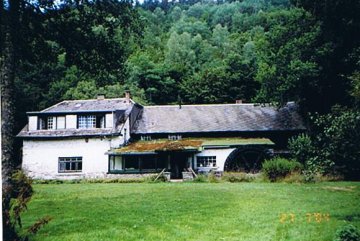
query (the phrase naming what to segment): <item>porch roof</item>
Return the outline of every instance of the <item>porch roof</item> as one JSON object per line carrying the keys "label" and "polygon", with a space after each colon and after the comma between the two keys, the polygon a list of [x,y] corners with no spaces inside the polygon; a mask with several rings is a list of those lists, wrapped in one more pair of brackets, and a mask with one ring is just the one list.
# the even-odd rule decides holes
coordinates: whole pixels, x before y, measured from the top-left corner
{"label": "porch roof", "polygon": [[131,143],[126,146],[119,148],[113,149],[107,154],[112,155],[118,155],[141,154],[145,154],[161,152],[180,151],[200,151],[205,148],[232,148],[247,145],[260,145],[271,146],[275,144],[269,139],[265,138],[252,138],[230,137],[228,138],[185,138],[180,140],[176,140],[160,139],[148,141],[138,141]]}

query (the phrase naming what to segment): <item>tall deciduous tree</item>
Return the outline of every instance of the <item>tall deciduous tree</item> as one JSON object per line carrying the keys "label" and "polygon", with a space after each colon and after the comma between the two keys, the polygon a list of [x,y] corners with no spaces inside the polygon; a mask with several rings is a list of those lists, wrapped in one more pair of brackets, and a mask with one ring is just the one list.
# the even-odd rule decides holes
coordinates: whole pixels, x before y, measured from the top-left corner
{"label": "tall deciduous tree", "polygon": [[2,160],[2,189],[3,195],[2,199],[3,211],[3,232],[4,240],[12,240],[17,237],[15,231],[13,228],[10,221],[10,201],[12,197],[12,190],[11,175],[15,168],[14,132],[14,82],[17,60],[16,50],[18,43],[18,36],[17,31],[19,28],[19,14],[20,0],[11,0],[8,2],[1,1],[1,10],[0,14],[1,20],[1,88],[1,138]]}

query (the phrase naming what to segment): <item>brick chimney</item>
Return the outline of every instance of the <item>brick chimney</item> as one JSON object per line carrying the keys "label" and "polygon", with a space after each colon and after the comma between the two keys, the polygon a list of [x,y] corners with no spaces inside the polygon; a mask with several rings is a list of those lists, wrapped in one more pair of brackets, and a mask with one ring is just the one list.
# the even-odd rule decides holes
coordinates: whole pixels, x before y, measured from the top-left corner
{"label": "brick chimney", "polygon": [[128,104],[130,104],[130,91],[125,91],[125,102]]}
{"label": "brick chimney", "polygon": [[236,99],[236,104],[242,104],[243,102],[243,100],[241,99],[237,100]]}

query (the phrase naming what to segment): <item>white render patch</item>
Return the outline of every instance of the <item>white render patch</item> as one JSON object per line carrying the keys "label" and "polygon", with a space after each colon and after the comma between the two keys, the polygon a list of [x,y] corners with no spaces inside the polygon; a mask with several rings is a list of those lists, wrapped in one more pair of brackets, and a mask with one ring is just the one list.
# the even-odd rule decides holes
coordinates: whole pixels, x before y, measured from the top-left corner
{"label": "white render patch", "polygon": [[202,151],[202,152],[195,155],[194,162],[195,169],[197,169],[197,157],[204,156],[216,156],[216,163],[217,171],[224,171],[224,168],[225,162],[230,153],[236,149],[237,148],[228,148],[226,149],[206,149]]}
{"label": "white render patch", "polygon": [[[112,147],[118,146],[123,141],[121,137],[111,138],[70,139],[56,140],[24,140],[23,145],[23,162],[22,167],[32,178],[39,179],[59,179],[57,178],[72,179],[90,176],[95,177],[104,177],[108,170],[108,155],[105,153]],[[71,173],[59,173],[59,157],[82,157],[82,168],[81,172]]]}

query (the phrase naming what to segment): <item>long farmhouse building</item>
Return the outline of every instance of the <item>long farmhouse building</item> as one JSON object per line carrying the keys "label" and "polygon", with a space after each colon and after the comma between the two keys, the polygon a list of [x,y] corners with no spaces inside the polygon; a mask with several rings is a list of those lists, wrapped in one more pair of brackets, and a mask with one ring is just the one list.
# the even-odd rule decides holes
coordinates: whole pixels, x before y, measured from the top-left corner
{"label": "long farmhouse building", "polygon": [[32,178],[41,179],[104,178],[111,176],[138,176],[150,173],[158,173],[165,170],[175,179],[183,177],[183,171],[191,168],[197,172],[222,171],[258,172],[263,160],[272,156],[284,153],[289,138],[304,131],[305,127],[294,103],[291,102],[279,109],[269,105],[246,104],[175,105],[153,106],[143,106],[131,100],[128,93],[125,98],[109,99],[99,95],[97,99],[64,101],[38,112],[28,112],[28,123],[18,135],[23,141],[23,150],[22,167]]}

